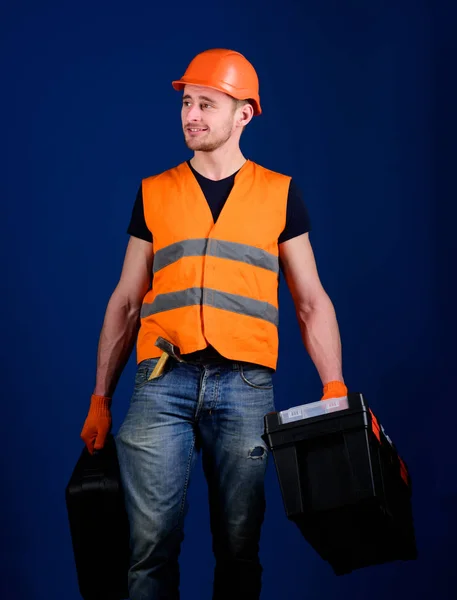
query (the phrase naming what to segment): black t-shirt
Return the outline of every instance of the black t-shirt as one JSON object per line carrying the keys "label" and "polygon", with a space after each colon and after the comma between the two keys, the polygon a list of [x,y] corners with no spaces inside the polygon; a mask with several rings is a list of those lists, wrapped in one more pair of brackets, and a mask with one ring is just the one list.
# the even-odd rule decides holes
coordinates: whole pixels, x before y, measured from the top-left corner
{"label": "black t-shirt", "polygon": [[[311,230],[310,218],[300,190],[292,179],[290,183],[287,202],[286,223],[285,227],[278,240],[278,244]],[[229,195],[234,183],[236,173],[218,181],[211,180],[197,173],[188,160],[187,162],[201,188],[211,210],[215,223]],[[133,208],[130,223],[127,232],[131,235],[152,243],[152,235],[145,222],[142,192],[142,186],[140,185]]]}

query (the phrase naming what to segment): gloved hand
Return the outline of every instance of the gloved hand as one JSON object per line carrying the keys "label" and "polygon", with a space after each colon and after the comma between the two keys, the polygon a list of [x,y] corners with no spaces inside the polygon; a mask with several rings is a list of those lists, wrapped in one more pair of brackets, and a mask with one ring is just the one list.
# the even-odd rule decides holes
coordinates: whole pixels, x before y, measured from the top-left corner
{"label": "gloved hand", "polygon": [[347,396],[348,390],[346,386],[343,382],[339,381],[331,381],[324,385],[323,392],[323,396],[320,400],[326,400],[332,398],[337,398]]}
{"label": "gloved hand", "polygon": [[111,398],[96,395],[92,395],[88,414],[82,430],[80,436],[83,439],[90,454],[93,454],[94,450],[99,450],[103,448],[107,436],[110,431],[112,424],[111,411],[110,413]]}

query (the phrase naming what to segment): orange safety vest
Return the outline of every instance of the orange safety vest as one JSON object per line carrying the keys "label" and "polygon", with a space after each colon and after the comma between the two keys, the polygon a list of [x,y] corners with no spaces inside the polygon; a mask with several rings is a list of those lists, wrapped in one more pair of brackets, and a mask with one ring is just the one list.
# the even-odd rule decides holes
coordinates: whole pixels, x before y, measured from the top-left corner
{"label": "orange safety vest", "polygon": [[145,221],[152,234],[154,255],[152,287],[143,300],[137,346],[137,361],[160,356],[163,352],[154,345],[160,335],[179,347],[181,355],[203,349],[210,344],[222,355],[233,360],[250,362],[276,369],[278,352],[278,286],[279,276],[278,239],[285,226],[290,177],[268,170],[248,160],[236,174],[233,188],[216,222],[200,187],[187,162],[142,181]]}

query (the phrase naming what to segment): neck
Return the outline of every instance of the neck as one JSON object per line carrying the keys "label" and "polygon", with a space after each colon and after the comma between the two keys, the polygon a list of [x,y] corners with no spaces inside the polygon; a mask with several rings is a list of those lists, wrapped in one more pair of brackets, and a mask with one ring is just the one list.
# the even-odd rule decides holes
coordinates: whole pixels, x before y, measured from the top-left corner
{"label": "neck", "polygon": [[229,149],[221,147],[212,152],[206,152],[196,151],[191,161],[192,167],[199,173],[205,177],[216,181],[228,177],[240,169],[246,161],[239,147],[235,149]]}

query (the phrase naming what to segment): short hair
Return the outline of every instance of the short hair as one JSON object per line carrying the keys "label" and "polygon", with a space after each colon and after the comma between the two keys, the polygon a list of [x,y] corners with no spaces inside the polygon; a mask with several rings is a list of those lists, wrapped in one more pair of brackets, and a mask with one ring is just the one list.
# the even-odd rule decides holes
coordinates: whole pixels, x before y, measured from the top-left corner
{"label": "short hair", "polygon": [[234,104],[234,110],[235,110],[247,104],[251,104],[251,101],[248,99],[244,99],[240,100],[235,98],[233,98]]}

